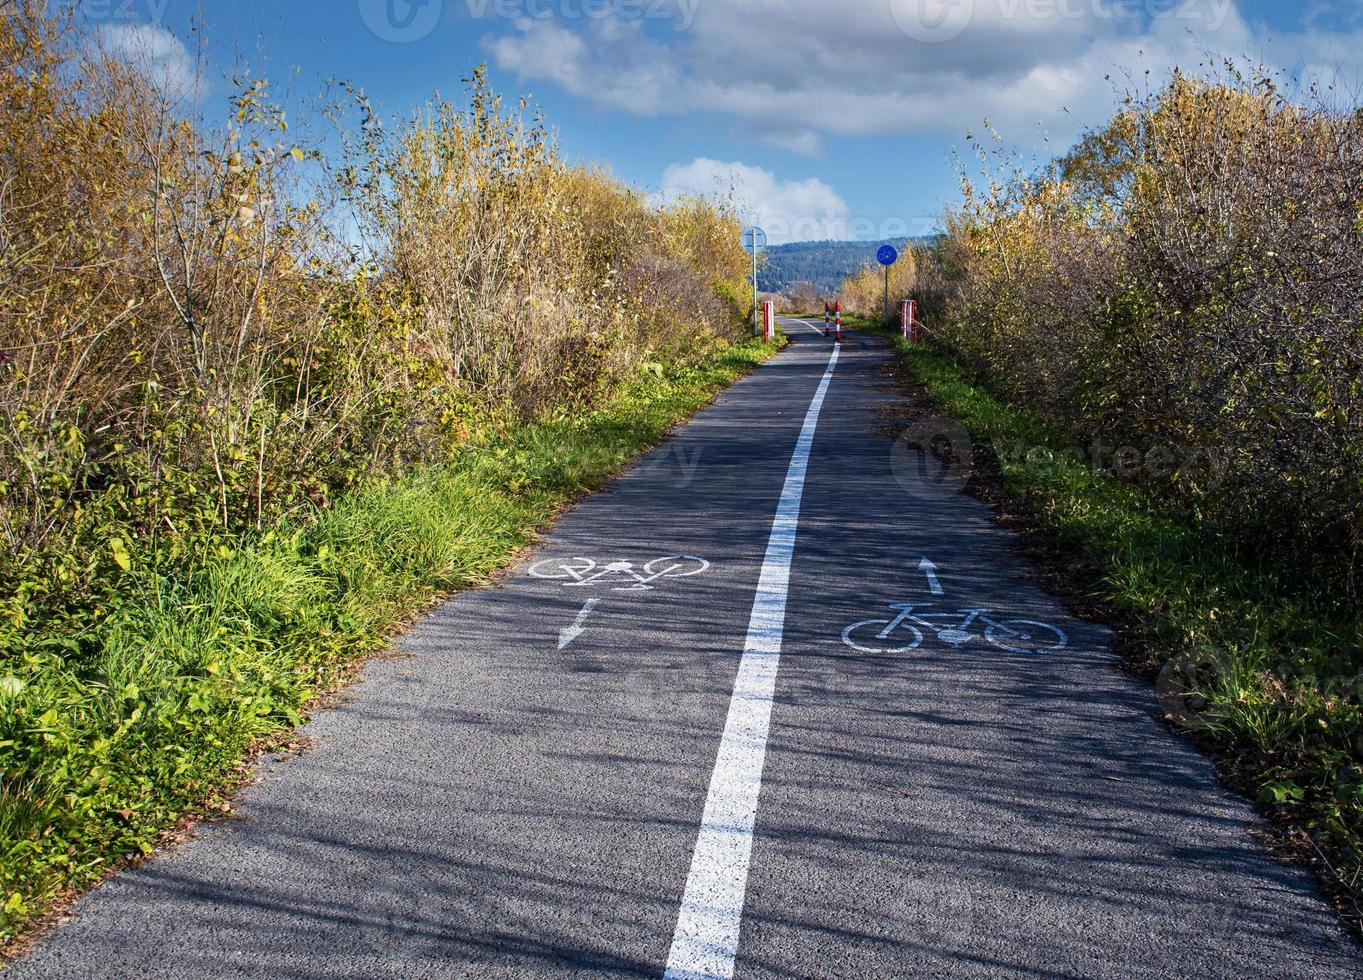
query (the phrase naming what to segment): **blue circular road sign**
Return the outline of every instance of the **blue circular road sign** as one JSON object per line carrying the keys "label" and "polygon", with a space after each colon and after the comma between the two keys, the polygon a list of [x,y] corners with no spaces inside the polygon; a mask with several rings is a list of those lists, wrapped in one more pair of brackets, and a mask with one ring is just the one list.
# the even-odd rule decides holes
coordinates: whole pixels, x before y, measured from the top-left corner
{"label": "blue circular road sign", "polygon": [[898,253],[896,249],[889,245],[885,245],[880,248],[877,254],[877,258],[880,264],[884,266],[891,266],[898,260]]}

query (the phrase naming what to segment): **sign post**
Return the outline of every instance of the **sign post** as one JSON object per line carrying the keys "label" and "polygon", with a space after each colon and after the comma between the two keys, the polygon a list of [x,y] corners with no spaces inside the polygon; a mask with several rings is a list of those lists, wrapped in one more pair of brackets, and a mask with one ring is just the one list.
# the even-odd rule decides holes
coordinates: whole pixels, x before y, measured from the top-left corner
{"label": "sign post", "polygon": [[891,322],[890,317],[889,283],[890,267],[898,260],[898,253],[895,248],[888,244],[881,247],[877,254],[877,260],[885,268],[885,284],[883,317],[887,325]]}
{"label": "sign post", "polygon": [[767,247],[768,241],[767,233],[761,228],[757,226],[752,226],[744,230],[742,240],[743,248],[752,253],[752,279],[754,331],[754,337],[759,335],[759,311],[757,299],[758,292],[757,261],[758,254]]}

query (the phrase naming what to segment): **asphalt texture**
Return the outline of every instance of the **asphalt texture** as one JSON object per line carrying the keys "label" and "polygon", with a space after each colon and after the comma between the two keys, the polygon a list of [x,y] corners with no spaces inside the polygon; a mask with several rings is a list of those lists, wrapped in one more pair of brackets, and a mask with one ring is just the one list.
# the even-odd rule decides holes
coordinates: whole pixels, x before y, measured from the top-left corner
{"label": "asphalt texture", "polygon": [[[775,510],[801,425],[832,348],[820,331],[791,321],[792,347],[733,387],[611,487],[568,513],[533,555],[501,585],[457,596],[424,619],[333,708],[320,712],[303,732],[315,746],[301,757],[266,764],[240,798],[240,817],[200,827],[188,842],[95,890],[6,975],[22,977],[230,977],[661,976],[667,960]],[[982,502],[921,485],[883,430],[900,402],[881,343],[848,335],[829,391],[809,461],[736,966],[736,976],[1363,977],[1360,950],[1301,869],[1276,864],[1250,836],[1259,821],[1249,804],[1219,788],[1208,761],[1166,729],[1150,688],[1117,672],[1107,630],[1072,617],[1037,585],[1028,562]],[[842,634],[858,621],[892,622],[906,603],[916,618],[879,640],[880,625]],[[919,563],[936,562],[940,596]]]}

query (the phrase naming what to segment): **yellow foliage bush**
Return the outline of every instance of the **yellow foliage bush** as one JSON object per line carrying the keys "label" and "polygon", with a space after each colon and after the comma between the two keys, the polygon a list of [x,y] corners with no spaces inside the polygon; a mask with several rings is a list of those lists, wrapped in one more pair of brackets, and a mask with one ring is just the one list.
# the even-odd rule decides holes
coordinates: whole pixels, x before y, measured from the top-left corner
{"label": "yellow foliage bush", "polygon": [[543,122],[492,93],[480,68],[471,76],[464,104],[435,99],[403,124],[387,128],[355,89],[331,115],[343,126],[344,148],[335,160],[290,127],[264,81],[245,83],[220,126],[188,115],[137,66],[107,55],[73,24],[26,2],[0,20],[0,511],[12,581],[29,580],[26,606],[68,602],[108,571],[86,559],[112,535],[136,552],[188,556],[206,536],[258,528],[297,507],[325,506],[339,490],[447,452],[474,431],[588,406],[649,361],[742,336],[741,312],[732,299],[745,267],[736,212],[727,204],[692,198],[659,209],[600,170],[571,167],[561,159]]}
{"label": "yellow foliage bush", "polygon": [[[884,267],[867,263],[842,283],[840,296],[845,312],[870,319],[880,319],[886,316],[886,276]],[[917,261],[912,248],[906,245],[901,250],[897,262],[889,268],[888,296],[889,300],[889,318],[893,321],[900,302],[915,298],[914,291],[917,281]]]}
{"label": "yellow foliage bush", "polygon": [[1363,529],[1363,252],[1363,114],[1312,100],[1301,105],[1281,95],[1269,77],[1242,78],[1229,69],[1226,77],[1203,81],[1176,74],[1166,88],[1128,101],[1107,125],[1087,135],[1070,153],[1038,173],[1003,153],[983,152],[984,178],[964,181],[965,200],[947,219],[947,234],[932,255],[924,291],[935,334],[967,359],[1006,395],[1084,440],[1202,460],[1199,466],[1144,467],[1136,478],[1259,561],[1286,562],[1357,596]]}

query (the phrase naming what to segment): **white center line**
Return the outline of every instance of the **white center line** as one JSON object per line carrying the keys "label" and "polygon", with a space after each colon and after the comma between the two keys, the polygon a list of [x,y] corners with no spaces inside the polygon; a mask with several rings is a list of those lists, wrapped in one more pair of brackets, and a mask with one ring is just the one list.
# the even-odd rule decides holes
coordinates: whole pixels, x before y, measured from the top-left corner
{"label": "white center line", "polygon": [[835,343],[828,365],[808,410],[790,465],[773,524],[752,610],[744,653],[741,660],[671,947],[665,980],[729,980],[734,971],[775,687],[781,651],[790,572],[808,463],[821,409],[837,363],[840,347]]}

